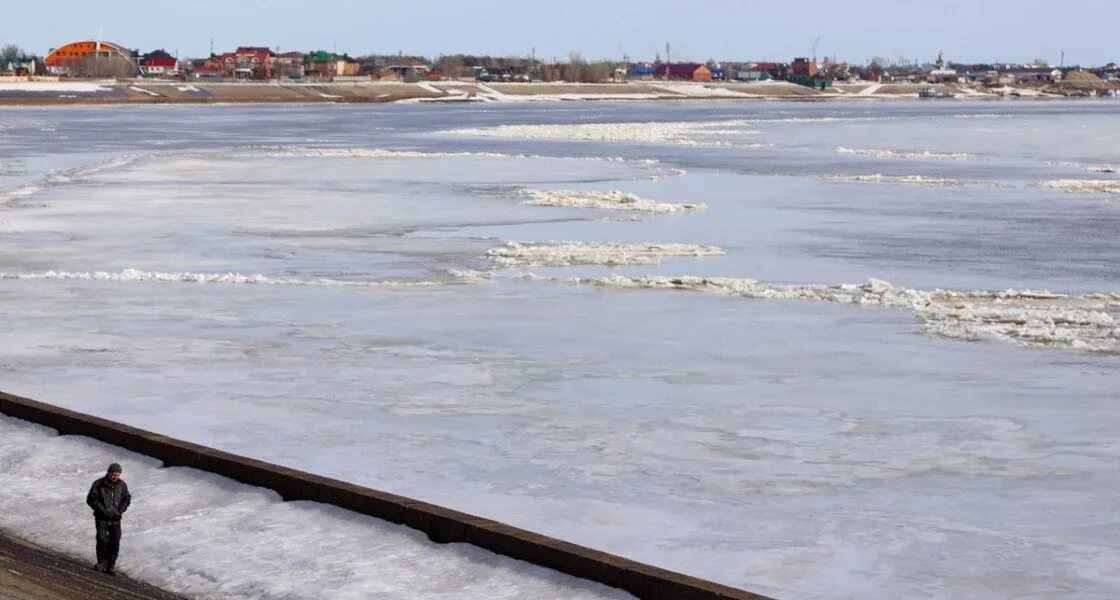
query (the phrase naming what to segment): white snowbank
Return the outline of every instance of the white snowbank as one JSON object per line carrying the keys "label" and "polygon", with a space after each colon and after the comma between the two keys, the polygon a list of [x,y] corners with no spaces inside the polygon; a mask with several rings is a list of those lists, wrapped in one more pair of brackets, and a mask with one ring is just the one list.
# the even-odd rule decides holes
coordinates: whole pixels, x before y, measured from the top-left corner
{"label": "white snowbank", "polygon": [[989,89],[990,94],[1005,96],[1032,97],[1043,97],[1045,96],[1054,97],[1058,95],[1045,93],[1039,90],[1026,87],[1012,87],[1006,85],[1000,88],[993,88]]}
{"label": "white snowbank", "polygon": [[1038,185],[1048,188],[1064,190],[1073,193],[1097,193],[1120,194],[1120,180],[1089,180],[1067,179],[1044,181]]}
{"label": "white snowbank", "polygon": [[75,272],[50,270],[45,272],[11,273],[0,272],[0,280],[68,280],[128,282],[273,285],[330,286],[353,287],[421,287],[454,284],[480,283],[489,279],[489,273],[474,271],[449,271],[449,279],[441,281],[372,281],[319,278],[314,279],[272,278],[259,274],[175,272],[156,272],[127,268],[113,272],[107,271]]}
{"label": "white snowbank", "polygon": [[[647,93],[604,93],[600,94],[590,93],[564,93],[560,94],[540,95],[528,95],[523,97],[529,99],[537,99],[557,101],[585,100],[650,100],[662,98],[663,96],[659,94]],[[503,98],[510,98],[508,95]]]}
{"label": "white snowbank", "polygon": [[736,146],[734,142],[725,139],[728,134],[743,136],[758,135],[759,131],[730,129],[749,123],[743,119],[710,122],[638,122],[583,124],[500,125],[494,127],[447,130],[442,133],[454,135],[522,139],[583,140],[620,142],[665,143],[679,145],[709,147]]}
{"label": "white snowbank", "polygon": [[682,204],[662,203],[642,198],[630,193],[619,191],[574,190],[546,190],[525,188],[518,191],[520,195],[527,198],[526,204],[547,206],[604,209],[638,211],[656,213],[668,213],[706,209],[706,205],[701,203],[686,203]]}
{"label": "white snowbank", "polygon": [[752,279],[687,277],[635,277],[613,276],[597,278],[546,278],[530,274],[528,278],[610,287],[688,290],[752,298],[808,300],[893,307],[911,310],[919,318],[926,333],[956,339],[996,339],[1028,346],[1052,346],[1120,355],[1120,293],[1103,293],[1074,296],[1043,291],[1009,290],[1001,292],[936,290],[928,291],[897,287],[885,281],[872,279],[866,284],[816,285],[767,283]]}
{"label": "white snowbank", "polygon": [[476,83],[477,91],[478,89],[477,95],[486,99],[496,101],[517,101],[516,96],[507,95],[481,83]]}
{"label": "white snowbank", "polygon": [[130,90],[145,94],[151,96],[158,97],[161,95],[146,89],[135,86],[129,86]]}
{"label": "white snowbank", "polygon": [[850,148],[842,146],[838,146],[833,151],[839,154],[845,154],[874,156],[880,158],[908,158],[931,159],[945,159],[958,160],[970,158],[971,155],[964,153],[955,153],[937,152],[928,150],[916,151],[889,150],[887,149],[868,149]]}
{"label": "white snowbank", "polygon": [[[637,87],[623,91],[597,92],[593,91],[589,92],[587,86],[580,84],[571,84],[563,82],[551,82],[546,85],[549,93],[536,93],[543,91],[534,84],[520,84],[519,87],[533,92],[521,94],[507,94],[482,83],[475,82],[467,85],[473,85],[474,95],[468,99],[479,101],[510,103],[551,102],[581,100],[645,99],[657,99],[666,97],[666,94],[649,91],[641,87]],[[466,98],[470,92],[460,83],[441,83],[435,86],[458,98]],[[580,91],[561,91],[567,88]]]}
{"label": "white snowbank", "polygon": [[619,265],[659,264],[663,258],[685,256],[699,257],[724,255],[724,251],[717,246],[682,244],[551,241],[541,242],[523,242],[511,241],[502,246],[489,250],[486,254],[493,262],[504,267],[525,266]]}
{"label": "white snowbank", "polygon": [[161,467],[159,461],[83,437],[57,435],[53,430],[0,416],[0,464],[9,488],[19,493],[0,493],[0,527],[31,541],[92,563],[94,546],[92,517],[83,500],[90,485],[111,461],[121,463],[134,500],[123,522],[122,551],[117,567],[129,576],[193,598],[216,600],[251,598],[320,599],[410,598],[438,600],[481,599],[562,598],[569,599],[632,598],[626,593],[508,558],[464,544],[437,545],[415,530],[319,503],[282,501],[279,494],[192,469]]}
{"label": "white snowbank", "polygon": [[8,91],[31,92],[56,92],[79,93],[90,93],[102,91],[108,91],[112,89],[101,84],[92,82],[32,82],[4,82],[0,83],[0,92]]}
{"label": "white snowbank", "polygon": [[[507,94],[481,83],[475,83],[475,95],[468,97],[468,91],[450,86],[445,86],[447,93],[452,94],[449,100],[461,100],[466,99],[482,102],[518,103],[551,102],[589,100],[638,99],[655,99],[664,98],[668,94],[635,91],[622,93],[566,92],[515,94]],[[405,99],[397,102],[403,103],[411,101],[438,101],[442,98],[427,99]],[[551,87],[562,89],[564,84],[552,82]]]}
{"label": "white snowbank", "polygon": [[757,94],[740,92],[735,90],[721,87],[713,87],[698,83],[679,82],[681,83],[658,83],[652,87],[682,96],[701,98],[720,97],[751,98],[758,98],[763,96]]}

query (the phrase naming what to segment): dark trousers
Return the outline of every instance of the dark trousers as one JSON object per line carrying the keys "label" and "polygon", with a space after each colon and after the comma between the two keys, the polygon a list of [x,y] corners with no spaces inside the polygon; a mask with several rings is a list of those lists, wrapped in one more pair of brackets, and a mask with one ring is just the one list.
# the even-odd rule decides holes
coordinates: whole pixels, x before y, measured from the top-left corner
{"label": "dark trousers", "polygon": [[120,521],[111,521],[96,519],[96,551],[98,564],[107,569],[113,569],[118,556],[121,533],[121,526]]}

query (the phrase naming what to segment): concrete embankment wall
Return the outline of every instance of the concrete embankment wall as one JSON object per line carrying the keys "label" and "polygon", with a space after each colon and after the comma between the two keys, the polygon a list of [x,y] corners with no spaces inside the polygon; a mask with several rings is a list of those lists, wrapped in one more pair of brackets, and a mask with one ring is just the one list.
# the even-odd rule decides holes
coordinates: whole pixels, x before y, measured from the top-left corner
{"label": "concrete embankment wall", "polygon": [[663,569],[521,529],[502,523],[416,500],[228,453],[28,399],[0,392],[0,413],[55,429],[61,434],[86,436],[161,460],[165,466],[189,467],[221,475],[242,483],[274,490],[287,501],[304,500],[325,503],[420,530],[437,543],[467,543],[504,555],[627,591],[642,599],[673,600],[770,600],[763,596]]}

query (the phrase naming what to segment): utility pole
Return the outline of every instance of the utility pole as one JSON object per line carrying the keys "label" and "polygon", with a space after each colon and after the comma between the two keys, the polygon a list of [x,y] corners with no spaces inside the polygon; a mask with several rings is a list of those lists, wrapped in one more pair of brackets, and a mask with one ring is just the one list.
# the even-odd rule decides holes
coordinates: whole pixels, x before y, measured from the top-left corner
{"label": "utility pole", "polygon": [[665,48],[666,48],[666,69],[665,80],[669,82],[671,70],[671,50],[670,45],[667,41]]}
{"label": "utility pole", "polygon": [[1060,51],[1060,67],[1064,69],[1064,61],[1065,53],[1064,49]]}
{"label": "utility pole", "polygon": [[101,51],[101,40],[103,32],[103,25],[99,29],[97,38],[95,44],[94,60],[93,73],[94,76],[99,76],[98,67],[99,60]]}

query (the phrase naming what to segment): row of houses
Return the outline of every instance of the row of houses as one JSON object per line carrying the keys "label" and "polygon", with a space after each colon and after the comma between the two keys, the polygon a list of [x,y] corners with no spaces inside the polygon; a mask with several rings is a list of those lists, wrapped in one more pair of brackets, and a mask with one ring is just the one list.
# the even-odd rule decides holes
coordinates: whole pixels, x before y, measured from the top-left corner
{"label": "row of houses", "polygon": [[321,50],[306,52],[291,51],[282,53],[266,47],[246,46],[200,59],[183,60],[162,49],[144,53],[104,40],[82,40],[51,49],[45,59],[27,56],[12,56],[0,61],[0,75],[46,74],[75,77],[143,76],[152,77],[266,80],[355,77],[412,81],[470,76],[482,81],[523,81],[563,79],[576,73],[583,80],[667,80],[704,82],[784,80],[810,86],[826,86],[835,81],[847,81],[997,84],[1050,83],[1066,79],[1073,70],[1081,77],[1108,80],[1120,77],[1120,71],[1114,63],[1093,69],[1055,68],[1043,65],[999,64],[960,64],[947,62],[940,54],[935,62],[919,65],[852,64],[798,56],[790,62],[706,62],[576,63],[544,62],[522,57],[495,58],[458,55],[442,57],[433,63],[422,57],[398,55],[377,55],[357,57]]}
{"label": "row of houses", "polygon": [[766,62],[736,63],[721,63],[713,61],[706,63],[642,63],[630,64],[617,72],[632,80],[668,80],[704,82],[719,81],[745,81],[794,80],[804,83],[824,78],[824,73],[815,60],[799,57],[788,63]]}
{"label": "row of houses", "polygon": [[809,85],[829,84],[835,81],[847,82],[858,81],[885,82],[1003,84],[1053,83],[1066,80],[1071,72],[1083,79],[1087,77],[1104,81],[1120,78],[1120,67],[1112,63],[1093,69],[1082,69],[1077,67],[1061,68],[1039,65],[1009,64],[956,64],[946,61],[940,54],[934,63],[922,65],[887,66],[826,62],[819,65],[815,59],[800,57],[788,63],[768,62],[734,63],[634,63],[620,69],[618,75],[634,80],[720,81],[738,81],[742,82],[784,80]]}
{"label": "row of houses", "polygon": [[[178,76],[196,78],[264,80],[275,79],[297,80],[305,78],[328,78],[332,79],[354,77],[405,80],[432,78],[432,70],[426,61],[418,57],[394,56],[371,56],[354,58],[346,54],[318,50],[307,53],[295,51],[279,53],[265,47],[243,46],[233,51],[213,55],[208,58],[180,62]],[[145,63],[141,61],[141,71],[148,75],[160,75],[146,70]]]}
{"label": "row of houses", "polygon": [[273,79],[301,79],[308,76],[327,78],[365,75],[361,62],[347,55],[320,50],[306,54],[296,51],[277,53],[266,47],[242,46],[233,51],[213,55],[208,58],[185,61],[180,65],[180,75],[198,78],[222,78],[260,80]]}
{"label": "row of houses", "polygon": [[393,56],[372,56],[352,59],[349,55],[319,50],[307,53],[293,51],[281,53],[266,47],[246,46],[200,59],[184,60],[162,49],[145,53],[105,40],[81,40],[50,49],[45,58],[29,57],[10,57],[0,61],[0,75],[51,75],[65,77],[146,77],[248,79],[252,80],[355,77],[423,78],[430,72],[427,61],[417,57]]}

